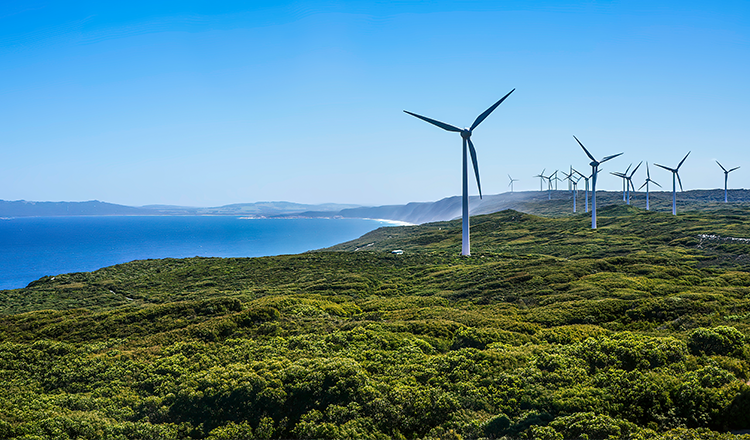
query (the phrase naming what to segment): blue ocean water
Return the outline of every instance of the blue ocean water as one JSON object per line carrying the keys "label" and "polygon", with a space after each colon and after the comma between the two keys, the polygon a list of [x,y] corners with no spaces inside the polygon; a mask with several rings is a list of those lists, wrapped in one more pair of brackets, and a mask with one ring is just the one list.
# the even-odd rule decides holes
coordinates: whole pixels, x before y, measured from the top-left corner
{"label": "blue ocean water", "polygon": [[381,226],[391,224],[385,221],[362,219],[249,219],[225,216],[84,216],[80,217],[41,217],[0,219],[0,289],[20,288],[43,276],[72,272],[89,271],[116,264],[143,259],[198,257],[251,257],[298,253],[325,247],[356,238]]}

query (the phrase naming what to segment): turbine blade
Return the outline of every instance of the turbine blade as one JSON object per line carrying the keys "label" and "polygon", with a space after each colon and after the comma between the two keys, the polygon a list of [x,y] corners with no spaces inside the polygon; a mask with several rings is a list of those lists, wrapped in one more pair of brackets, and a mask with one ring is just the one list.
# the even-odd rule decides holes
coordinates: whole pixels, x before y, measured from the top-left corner
{"label": "turbine blade", "polygon": [[617,172],[610,172],[610,174],[614,175],[621,178],[625,178],[626,177],[623,173]]}
{"label": "turbine blade", "polygon": [[689,151],[679,164],[676,169],[676,170],[680,170],[679,169],[689,155],[691,151]]}
{"label": "turbine blade", "polygon": [[468,139],[469,150],[471,155],[472,162],[475,173],[476,178],[480,196],[480,200],[482,198],[482,194],[480,181],[478,165],[477,161],[476,152],[473,144],[471,140],[472,139]]}
{"label": "turbine blade", "polygon": [[426,117],[404,110],[404,112],[432,124],[437,126],[445,130],[455,132],[461,132],[462,130],[454,126]]}
{"label": "turbine blade", "polygon": [[662,188],[662,186],[656,182],[652,180],[650,180],[650,182],[656,185],[661,188]]}
{"label": "turbine blade", "polygon": [[603,163],[609,160],[619,156],[623,154],[624,153],[619,153],[614,155],[608,156],[602,159],[599,163]]}
{"label": "turbine blade", "polygon": [[650,180],[650,174],[649,169],[648,162],[646,163],[647,165],[647,180]]}
{"label": "turbine blade", "polygon": [[480,115],[476,119],[472,125],[471,124],[470,130],[473,130],[482,122],[515,90],[515,88],[512,90],[493,105]]}
{"label": "turbine blade", "polygon": [[625,174],[626,174],[627,176],[628,172],[632,166],[632,162],[626,169],[624,173]]}
{"label": "turbine blade", "polygon": [[631,173],[630,175],[631,179],[635,173],[640,166],[643,162],[641,161],[635,168]]}
{"label": "turbine blade", "polygon": [[675,172],[676,175],[680,186],[681,192],[685,191],[683,189],[683,188],[679,174],[680,173]]}
{"label": "turbine blade", "polygon": [[726,172],[728,173],[733,171],[741,167],[738,167],[740,166],[733,168]]}
{"label": "turbine blade", "polygon": [[643,188],[643,187],[647,185],[648,181],[647,181],[642,185],[640,185],[642,186],[637,189],[639,190]]}
{"label": "turbine blade", "polygon": [[660,167],[671,172],[675,172],[677,171],[673,169],[662,165],[658,164],[655,163],[655,166]]}
{"label": "turbine blade", "polygon": [[594,157],[591,154],[577,138],[574,134],[574,138],[579,144],[587,155],[593,162],[597,162],[598,163]]}
{"label": "turbine blade", "polygon": [[719,166],[720,166],[722,170],[726,173],[727,171],[718,161],[717,159],[716,162]]}

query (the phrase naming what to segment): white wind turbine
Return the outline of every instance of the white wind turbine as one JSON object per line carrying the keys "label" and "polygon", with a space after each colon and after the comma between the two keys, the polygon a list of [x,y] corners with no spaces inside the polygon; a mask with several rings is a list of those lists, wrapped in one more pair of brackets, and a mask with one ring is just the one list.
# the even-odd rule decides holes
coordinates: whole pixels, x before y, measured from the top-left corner
{"label": "white wind turbine", "polygon": [[679,169],[691,152],[689,151],[675,169],[674,169],[661,165],[655,163],[655,165],[669,171],[673,172],[673,215],[676,215],[676,184],[675,177],[679,183],[682,192],[683,190],[680,178],[678,172]]}
{"label": "white wind turbine", "polygon": [[588,207],[589,193],[589,180],[591,176],[586,176],[574,169],[573,168],[573,172],[577,173],[579,176],[585,180],[585,212],[589,211]]}
{"label": "white wind turbine", "polygon": [[661,188],[661,185],[651,179],[648,165],[648,161],[647,163],[647,178],[643,185],[639,188],[639,190],[643,188],[643,186],[646,186],[646,210],[650,210],[649,203],[649,183],[653,183]]}
{"label": "white wind turbine", "polygon": [[563,172],[565,179],[563,180],[568,180],[569,184],[571,185],[571,189],[573,201],[573,213],[576,213],[577,209],[576,205],[577,193],[577,186],[581,178],[582,177],[574,178],[573,175],[574,171],[571,166],[571,172],[568,174]]}
{"label": "white wind turbine", "polygon": [[519,179],[513,179],[508,173],[508,175],[510,182],[508,186],[509,186],[511,190],[511,194],[514,190],[514,188],[513,184],[515,181],[519,181]]}
{"label": "white wind turbine", "polygon": [[725,176],[725,183],[724,187],[725,193],[725,198],[724,202],[726,203],[728,202],[727,195],[727,186],[728,174],[733,171],[741,167],[738,167],[740,166],[727,170],[716,160],[717,163],[721,168],[724,172]]}
{"label": "white wind turbine", "polygon": [[[639,167],[642,163],[642,160],[628,176],[627,171],[624,173],[615,172],[609,173],[622,178],[624,183],[627,191],[627,200],[626,198],[627,205],[630,205],[630,188],[632,187],[635,193],[635,188],[632,182],[632,178]],[[631,167],[629,165],[628,169]]]}
{"label": "white wind turbine", "polygon": [[545,177],[543,174],[546,169],[546,168],[539,174],[532,177],[539,177],[540,179],[540,192],[544,191],[543,190],[543,184]]}
{"label": "white wind turbine", "polygon": [[605,162],[618,156],[624,153],[620,153],[605,157],[601,161],[597,161],[578,139],[574,135],[574,138],[582,148],[586,154],[591,160],[590,164],[592,168],[592,229],[596,229],[596,185],[598,170],[599,165]]}
{"label": "white wind turbine", "polygon": [[472,131],[491,114],[515,89],[513,89],[484,112],[478,116],[470,128],[461,129],[452,125],[448,124],[404,110],[404,112],[427,122],[448,131],[460,133],[463,140],[462,190],[462,255],[466,256],[470,256],[469,219],[468,169],[467,149],[471,155],[472,162],[478,186],[480,198],[482,197],[480,180],[475,148],[471,140]]}

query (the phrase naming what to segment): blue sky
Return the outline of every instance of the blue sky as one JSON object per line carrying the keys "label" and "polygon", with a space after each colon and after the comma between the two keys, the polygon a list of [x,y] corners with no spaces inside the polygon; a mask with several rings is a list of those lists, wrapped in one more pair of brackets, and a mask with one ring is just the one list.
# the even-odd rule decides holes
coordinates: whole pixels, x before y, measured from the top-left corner
{"label": "blue sky", "polygon": [[[144,2],[3,1],[0,8],[0,200],[81,201],[94,199],[131,205],[166,204],[205,206],[269,200],[354,203],[372,205],[427,201],[460,194],[461,140],[457,133],[448,133],[404,113],[404,109],[463,127],[512,88],[517,89],[474,133],[484,194],[506,192],[509,174],[518,179],[515,190],[538,189],[536,175],[543,169],[587,168],[588,161],[573,139],[574,134],[597,156],[625,152],[602,168],[615,172],[642,160],[674,167],[689,149],[693,151],[681,170],[685,189],[721,187],[724,177],[714,159],[728,167],[743,166],[729,176],[731,187],[750,187],[750,3],[743,1],[705,2],[677,1],[400,1],[354,2],[335,1],[223,2],[198,1]],[[669,173],[651,166],[651,177],[666,187],[671,183]],[[604,174],[599,187],[615,190],[621,187],[619,178]],[[640,170],[633,180],[641,184],[646,174]]]}

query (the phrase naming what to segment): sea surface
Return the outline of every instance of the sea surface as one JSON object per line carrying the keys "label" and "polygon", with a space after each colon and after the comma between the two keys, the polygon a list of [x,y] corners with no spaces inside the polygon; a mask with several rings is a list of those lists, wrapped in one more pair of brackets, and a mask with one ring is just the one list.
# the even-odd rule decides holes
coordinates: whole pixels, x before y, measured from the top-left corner
{"label": "sea surface", "polygon": [[82,216],[78,217],[41,217],[0,219],[0,290],[20,288],[43,276],[74,272],[91,271],[108,266],[140,259],[179,258],[199,256],[210,257],[252,257],[298,253],[330,246],[356,238],[379,227],[394,224],[387,221],[364,219],[251,219],[227,216]]}

